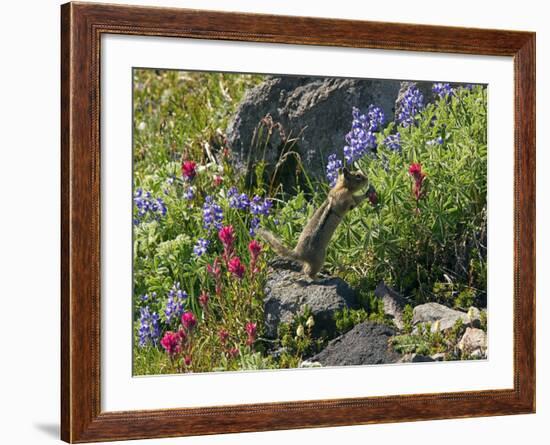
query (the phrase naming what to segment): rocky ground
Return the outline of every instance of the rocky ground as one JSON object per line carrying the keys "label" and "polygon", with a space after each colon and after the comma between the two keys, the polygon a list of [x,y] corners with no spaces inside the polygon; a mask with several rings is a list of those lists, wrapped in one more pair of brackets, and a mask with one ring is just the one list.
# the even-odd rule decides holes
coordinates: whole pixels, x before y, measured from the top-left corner
{"label": "rocky ground", "polygon": [[412,316],[406,314],[405,305],[408,300],[383,283],[376,286],[375,295],[382,300],[386,319],[383,323],[366,320],[355,325],[348,331],[342,334],[337,331],[334,314],[346,308],[356,310],[359,306],[355,290],[340,278],[325,276],[312,281],[299,272],[299,265],[289,260],[277,259],[270,263],[270,271],[265,290],[265,329],[267,337],[276,338],[279,323],[290,323],[294,317],[301,314],[307,305],[316,322],[311,336],[325,340],[325,348],[302,362],[301,367],[335,366],[438,361],[464,359],[483,359],[487,357],[487,340],[480,309],[472,307],[467,311],[455,309],[434,302],[417,305],[412,308]]}

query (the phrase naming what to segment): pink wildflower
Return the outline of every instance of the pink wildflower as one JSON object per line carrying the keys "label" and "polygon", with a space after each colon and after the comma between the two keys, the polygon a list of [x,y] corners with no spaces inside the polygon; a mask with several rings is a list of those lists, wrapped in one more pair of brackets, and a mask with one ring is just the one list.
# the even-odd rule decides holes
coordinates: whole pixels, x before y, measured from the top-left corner
{"label": "pink wildflower", "polygon": [[229,336],[229,334],[227,330],[223,329],[221,329],[218,334],[220,339],[220,342],[223,344],[221,345],[225,344]]}
{"label": "pink wildflower", "polygon": [[189,331],[193,329],[197,322],[197,320],[194,314],[190,311],[185,311],[187,312],[184,312],[181,318],[182,325]]}
{"label": "pink wildflower", "polygon": [[238,278],[241,279],[243,278],[245,272],[245,268],[241,261],[238,257],[233,257],[228,263],[228,269],[230,273],[231,273]]}
{"label": "pink wildflower", "polygon": [[180,338],[180,342],[182,343],[186,340],[187,336],[187,334],[183,329],[179,329],[177,333],[178,337]]}
{"label": "pink wildflower", "polygon": [[418,175],[422,174],[421,164],[419,163],[412,163],[409,168],[409,174],[416,178]]}
{"label": "pink wildflower", "polygon": [[206,267],[207,268],[207,272],[214,277],[216,285],[216,295],[220,295],[222,290],[221,285],[221,275],[222,273],[218,258],[217,257],[214,261],[213,265],[208,264]]}
{"label": "pink wildflower", "polygon": [[258,257],[261,252],[262,248],[262,246],[258,241],[254,240],[253,240],[249,243],[248,247],[251,257],[250,265],[250,269],[254,272],[258,272],[258,269],[256,267],[256,262]]}
{"label": "pink wildflower", "polygon": [[412,163],[409,168],[409,173],[413,178],[415,182],[413,188],[413,193],[418,203],[419,199],[422,197],[423,193],[422,188],[423,182],[426,176],[426,174],[422,171],[421,164],[417,163]]}
{"label": "pink wildflower", "polygon": [[233,226],[229,225],[231,226],[225,226],[221,229],[219,230],[218,235],[224,247],[224,248],[228,249],[232,248],[235,239]]}
{"label": "pink wildflower", "polygon": [[219,176],[220,175],[215,175],[213,180],[214,186],[219,187],[223,182],[223,177]]}
{"label": "pink wildflower", "polygon": [[195,177],[196,173],[196,163],[193,161],[183,161],[181,167],[182,174],[186,179],[190,181],[191,180]]}
{"label": "pink wildflower", "polygon": [[247,345],[252,345],[254,342],[256,337],[257,331],[257,323],[247,322],[245,326],[245,329],[247,333],[248,337],[247,341]]}
{"label": "pink wildflower", "polygon": [[248,246],[251,256],[252,259],[257,259],[262,249],[262,245],[257,241],[255,240],[251,240]]}
{"label": "pink wildflower", "polygon": [[180,339],[178,335],[170,331],[167,331],[161,340],[161,344],[168,354],[172,357],[181,350],[179,344]]}
{"label": "pink wildflower", "polygon": [[209,299],[209,294],[205,292],[202,292],[198,300],[199,300],[199,304],[204,308],[207,306]]}
{"label": "pink wildflower", "polygon": [[206,268],[208,273],[212,275],[215,279],[221,275],[221,269],[220,267],[218,258],[217,257],[214,261],[213,265],[207,264]]}
{"label": "pink wildflower", "polygon": [[192,362],[192,357],[190,355],[186,355],[184,359],[184,362],[185,366],[190,366]]}

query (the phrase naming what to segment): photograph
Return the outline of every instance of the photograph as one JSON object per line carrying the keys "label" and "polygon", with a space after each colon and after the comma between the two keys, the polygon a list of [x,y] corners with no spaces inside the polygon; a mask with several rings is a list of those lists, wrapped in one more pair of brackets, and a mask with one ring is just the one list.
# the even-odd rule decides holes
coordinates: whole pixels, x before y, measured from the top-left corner
{"label": "photograph", "polygon": [[487,279],[487,84],[435,80],[357,78],[181,70],[134,67],[132,71],[132,197],[132,221],[127,221],[133,232],[133,295],[119,297],[132,299],[133,376],[399,364],[434,363],[462,360],[487,360],[490,354],[487,339],[488,310]]}

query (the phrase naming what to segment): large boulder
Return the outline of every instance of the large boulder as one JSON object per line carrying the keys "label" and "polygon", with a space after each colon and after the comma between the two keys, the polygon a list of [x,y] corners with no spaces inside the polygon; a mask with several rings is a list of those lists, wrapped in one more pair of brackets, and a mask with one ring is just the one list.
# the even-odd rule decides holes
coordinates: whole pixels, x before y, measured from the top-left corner
{"label": "large boulder", "polygon": [[[265,159],[272,169],[279,157],[287,139],[298,138],[293,148],[297,151],[308,174],[318,178],[324,178],[324,168],[329,153],[340,153],[345,143],[345,136],[351,129],[353,107],[357,107],[364,112],[372,103],[382,108],[388,122],[394,119],[395,105],[401,85],[399,80],[304,77],[286,76],[284,77],[270,77],[258,86],[248,91],[238,108],[226,131],[228,144],[231,148],[237,161],[242,167],[253,166],[257,160]],[[260,135],[255,133],[257,125],[269,114],[274,123],[279,123],[281,127],[274,128],[266,145],[265,138],[258,142]],[[419,89],[430,95],[425,102],[431,101],[431,82],[418,82]]]}
{"label": "large boulder", "polygon": [[431,331],[446,331],[452,328],[459,319],[462,320],[464,326],[469,326],[480,327],[480,311],[475,308],[471,308],[467,313],[449,308],[438,303],[432,302],[416,306],[413,310],[413,318],[412,322],[415,327],[421,324],[431,324]]}
{"label": "large boulder", "polygon": [[463,336],[460,341],[457,345],[458,349],[462,351],[463,354],[469,355],[474,358],[485,358],[487,350],[487,338],[486,334],[483,330],[475,328],[467,328]]}
{"label": "large boulder", "polygon": [[265,288],[264,308],[266,336],[270,338],[276,338],[279,322],[290,322],[295,315],[301,313],[307,305],[310,308],[315,322],[313,333],[316,336],[323,335],[329,337],[334,337],[335,329],[334,312],[345,308],[357,306],[357,297],[355,291],[342,279],[335,277],[321,277],[313,281],[300,272],[299,266],[292,262],[284,260],[272,262]]}
{"label": "large boulder", "polygon": [[328,343],[325,349],[320,352],[309,359],[308,362],[319,363],[324,366],[368,365],[373,364],[396,363],[403,357],[391,348],[390,341],[391,337],[395,334],[395,330],[387,325],[376,323],[366,321],[357,325],[351,330]]}

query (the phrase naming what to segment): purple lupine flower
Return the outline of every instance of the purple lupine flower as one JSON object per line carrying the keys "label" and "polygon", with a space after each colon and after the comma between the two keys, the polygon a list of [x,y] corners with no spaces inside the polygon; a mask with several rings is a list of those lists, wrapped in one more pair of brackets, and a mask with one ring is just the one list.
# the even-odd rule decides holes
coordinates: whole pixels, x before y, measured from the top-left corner
{"label": "purple lupine flower", "polygon": [[199,238],[193,249],[195,255],[200,257],[201,256],[206,253],[210,242],[209,240],[203,238]]}
{"label": "purple lupine flower", "polygon": [[422,94],[415,84],[411,84],[398,100],[396,112],[396,121],[404,127],[407,127],[413,124],[415,115],[419,113],[424,107],[424,98]]}
{"label": "purple lupine flower", "polygon": [[207,196],[203,205],[203,228],[210,230],[214,228],[218,230],[222,227],[223,212],[220,206],[215,202],[211,196]]}
{"label": "purple lupine flower", "polygon": [[379,106],[370,105],[367,111],[367,115],[369,122],[369,129],[374,132],[375,131],[379,131],[383,126],[385,122],[385,116],[383,111]]}
{"label": "purple lupine flower", "polygon": [[184,310],[185,303],[188,297],[187,292],[180,290],[180,283],[176,282],[173,286],[171,290],[169,291],[164,312],[166,322],[169,326],[175,320],[179,320],[180,317]]}
{"label": "purple lupine flower", "polygon": [[146,302],[150,300],[155,300],[157,296],[157,294],[156,292],[152,292],[151,295],[147,294],[140,296],[140,298],[142,302]]}
{"label": "purple lupine flower", "polygon": [[250,205],[250,200],[247,194],[243,193],[238,193],[237,187],[231,187],[228,192],[229,204],[231,208],[235,208],[241,210],[247,210]]}
{"label": "purple lupine flower", "polygon": [[450,85],[449,83],[444,83],[438,82],[440,83],[434,83],[432,87],[432,91],[433,93],[438,95],[440,98],[444,98],[448,96],[453,94],[453,89]]}
{"label": "purple lupine flower", "polygon": [[401,145],[401,139],[400,134],[398,131],[397,133],[393,135],[389,135],[384,139],[382,143],[389,149],[393,151],[400,152],[402,148]]}
{"label": "purple lupine flower", "polygon": [[149,307],[144,307],[140,309],[140,324],[138,334],[139,332],[139,346],[144,347],[150,344],[156,346],[158,343],[161,334],[160,319],[156,312],[151,313]]}
{"label": "purple lupine flower", "polygon": [[249,232],[251,236],[255,236],[256,230],[259,226],[261,221],[260,218],[262,216],[268,216],[272,207],[273,203],[270,199],[263,199],[259,196],[255,195],[250,202],[249,206],[251,215],[253,216],[250,222],[250,227]]}
{"label": "purple lupine flower", "polygon": [[442,145],[444,142],[443,138],[440,136],[438,136],[438,137],[434,139],[427,142],[427,145],[433,146],[434,145]]}
{"label": "purple lupine flower", "polygon": [[186,188],[183,193],[183,197],[188,200],[192,200],[193,199],[195,195],[195,191],[193,186],[190,186]]}
{"label": "purple lupine flower", "polygon": [[259,227],[260,223],[260,218],[256,217],[253,217],[250,222],[250,226],[249,233],[252,237],[254,237],[256,233],[256,229]]}
{"label": "purple lupine flower", "polygon": [[362,157],[368,152],[373,150],[377,146],[375,132],[381,129],[385,121],[384,113],[380,107],[370,105],[366,113],[361,115],[359,108],[353,107],[352,111],[352,126],[351,131],[347,133],[345,138],[346,144],[343,149],[346,160],[351,163]]}
{"label": "purple lupine flower", "polygon": [[252,215],[265,215],[265,216],[269,215],[270,210],[272,206],[272,201],[269,199],[262,199],[259,195],[255,195],[250,203],[250,211]]}
{"label": "purple lupine flower", "polygon": [[134,203],[137,213],[134,217],[134,222],[136,225],[144,221],[149,221],[154,219],[158,220],[166,215],[167,211],[167,208],[162,198],[156,198],[152,196],[151,192],[148,191],[144,193],[141,188],[137,188],[134,194]]}
{"label": "purple lupine flower", "polygon": [[330,185],[332,188],[336,184],[338,177],[338,171],[343,165],[342,161],[337,158],[336,154],[331,154],[328,158],[328,162],[326,168],[326,175]]}

